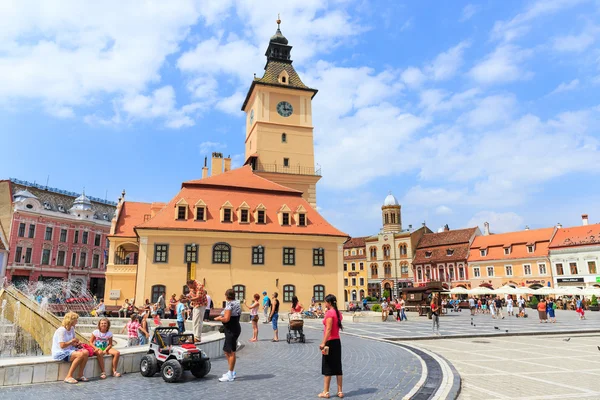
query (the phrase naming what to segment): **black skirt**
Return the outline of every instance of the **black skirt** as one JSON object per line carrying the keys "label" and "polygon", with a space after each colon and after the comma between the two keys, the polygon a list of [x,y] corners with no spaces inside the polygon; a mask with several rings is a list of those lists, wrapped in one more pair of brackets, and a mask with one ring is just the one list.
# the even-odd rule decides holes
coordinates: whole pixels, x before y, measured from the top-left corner
{"label": "black skirt", "polygon": [[322,375],[329,376],[334,376],[343,375],[342,370],[342,354],[341,343],[340,339],[334,339],[326,342],[326,344],[329,348],[329,355],[322,355]]}

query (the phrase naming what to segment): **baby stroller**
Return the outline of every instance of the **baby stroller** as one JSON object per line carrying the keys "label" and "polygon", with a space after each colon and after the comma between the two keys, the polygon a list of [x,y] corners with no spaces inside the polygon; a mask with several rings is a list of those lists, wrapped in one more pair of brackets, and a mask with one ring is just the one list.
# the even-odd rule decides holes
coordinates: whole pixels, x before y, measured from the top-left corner
{"label": "baby stroller", "polygon": [[292,340],[298,342],[305,343],[305,336],[303,332],[303,317],[301,313],[288,313],[288,332],[286,338],[288,345]]}

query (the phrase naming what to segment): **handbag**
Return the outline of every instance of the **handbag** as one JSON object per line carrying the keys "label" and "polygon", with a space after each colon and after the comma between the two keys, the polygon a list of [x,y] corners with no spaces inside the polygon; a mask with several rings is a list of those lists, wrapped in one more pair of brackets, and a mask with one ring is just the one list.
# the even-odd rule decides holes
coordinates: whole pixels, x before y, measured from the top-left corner
{"label": "handbag", "polygon": [[94,353],[95,349],[90,345],[86,343],[80,343],[78,347],[77,347],[78,349],[87,351],[90,357],[94,355]]}
{"label": "handbag", "polygon": [[324,346],[323,351],[322,349],[322,354],[325,355],[329,355],[329,346]]}

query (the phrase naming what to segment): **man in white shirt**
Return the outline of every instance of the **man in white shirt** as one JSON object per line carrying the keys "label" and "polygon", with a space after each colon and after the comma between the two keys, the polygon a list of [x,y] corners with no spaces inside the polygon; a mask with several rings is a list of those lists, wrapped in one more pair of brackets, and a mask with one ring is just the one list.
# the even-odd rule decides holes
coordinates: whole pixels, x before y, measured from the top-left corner
{"label": "man in white shirt", "polygon": [[472,295],[469,299],[469,305],[471,313],[471,315],[475,315],[475,301]]}
{"label": "man in white shirt", "polygon": [[388,317],[389,313],[389,306],[386,298],[384,298],[382,304],[381,302],[382,314],[382,321],[386,321]]}

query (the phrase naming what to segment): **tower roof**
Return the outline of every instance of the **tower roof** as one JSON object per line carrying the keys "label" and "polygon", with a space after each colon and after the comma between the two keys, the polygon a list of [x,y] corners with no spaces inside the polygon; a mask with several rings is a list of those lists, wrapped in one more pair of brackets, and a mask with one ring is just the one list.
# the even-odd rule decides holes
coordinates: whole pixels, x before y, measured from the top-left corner
{"label": "tower roof", "polygon": [[398,206],[400,205],[398,201],[394,195],[390,193],[385,199],[384,202],[383,206]]}

